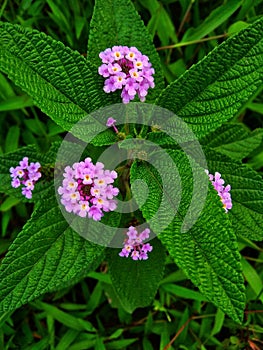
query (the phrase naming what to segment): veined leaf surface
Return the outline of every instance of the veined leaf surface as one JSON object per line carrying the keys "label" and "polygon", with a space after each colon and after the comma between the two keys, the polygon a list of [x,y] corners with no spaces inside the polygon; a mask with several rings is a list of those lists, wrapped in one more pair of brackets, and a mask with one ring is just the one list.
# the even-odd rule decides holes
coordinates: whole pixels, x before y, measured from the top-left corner
{"label": "veined leaf surface", "polygon": [[[175,261],[185,272],[192,281],[209,300],[219,307],[238,323],[242,321],[245,302],[244,287],[239,254],[235,235],[231,227],[230,221],[215,190],[210,185],[203,204],[203,192],[208,184],[208,178],[203,169],[201,169],[183,153],[178,151],[169,151],[168,153],[175,163],[179,173],[172,172],[170,164],[161,158],[158,152],[143,166],[137,162],[133,164],[131,171],[131,182],[140,179],[147,183],[149,192],[147,199],[142,196],[143,192],[138,187],[132,188],[137,203],[142,203],[141,208],[144,217],[154,232],[162,230],[158,237],[166,247]],[[169,179],[170,185],[163,189],[162,180],[156,169],[161,169],[161,176]],[[197,192],[192,191],[194,184],[192,174],[192,170],[197,176]],[[185,225],[186,215],[189,224],[193,218],[197,219],[193,226],[188,229]],[[172,213],[174,207],[174,219],[168,218],[168,212]],[[198,205],[202,206],[204,204],[203,210],[198,213]],[[190,207],[191,200],[195,200],[195,206]],[[161,208],[163,196],[165,205]],[[181,198],[176,192],[181,192]],[[160,209],[157,215],[156,208]],[[180,200],[179,206],[176,202]]]}
{"label": "veined leaf surface", "polygon": [[[262,83],[263,69],[263,40],[262,36],[263,26],[263,17],[253,24],[227,40],[212,51],[201,61],[192,67],[177,80],[169,85],[161,94],[157,100],[156,104],[168,109],[187,122],[199,139],[214,130],[226,121],[232,118]],[[176,129],[176,118],[171,117],[165,124],[167,128]],[[160,126],[165,121],[160,120]]]}

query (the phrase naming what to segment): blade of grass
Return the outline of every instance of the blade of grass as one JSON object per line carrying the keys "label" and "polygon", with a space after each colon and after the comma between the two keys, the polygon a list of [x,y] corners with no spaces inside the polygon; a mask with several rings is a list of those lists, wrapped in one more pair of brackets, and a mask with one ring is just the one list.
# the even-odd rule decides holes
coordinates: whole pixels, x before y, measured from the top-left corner
{"label": "blade of grass", "polygon": [[20,132],[20,128],[16,125],[14,125],[10,127],[7,133],[6,139],[5,142],[5,152],[8,153],[14,151],[18,148],[19,142]]}
{"label": "blade of grass", "polygon": [[231,17],[235,11],[239,8],[242,3],[242,0],[236,1],[238,0],[229,0],[224,4],[218,7],[213,11],[209,15],[197,28],[192,28],[186,32],[182,40],[183,41],[192,41],[200,39],[204,37],[210,33]]}
{"label": "blade of grass", "polygon": [[47,314],[52,316],[56,320],[60,322],[66,326],[72,329],[78,330],[82,330],[90,332],[96,332],[96,330],[90,322],[75,317],[58,309],[57,307],[38,301],[36,301],[30,304],[38,309],[43,310],[47,313]]}
{"label": "blade of grass", "polygon": [[69,329],[62,337],[56,347],[56,350],[64,350],[69,348],[69,347],[75,339],[79,336],[80,332],[73,329]]}
{"label": "blade of grass", "polygon": [[26,95],[22,95],[24,96],[17,96],[11,97],[4,101],[1,101],[0,104],[0,112],[12,110],[16,110],[27,107],[30,107],[34,105],[33,100],[32,98]]}
{"label": "blade of grass", "polygon": [[242,257],[241,260],[242,267],[244,275],[248,283],[252,289],[259,298],[260,301],[263,302],[263,292],[262,294],[263,288],[263,284],[261,279],[256,270]]}
{"label": "blade of grass", "polygon": [[215,320],[213,328],[211,332],[211,336],[215,335],[219,333],[220,333],[221,329],[222,329],[225,317],[225,313],[222,310],[218,309],[215,318]]}
{"label": "blade of grass", "polygon": [[164,284],[160,287],[163,289],[167,292],[177,295],[179,297],[200,301],[205,301],[207,300],[205,296],[204,296],[200,293],[196,291],[191,290],[181,286],[179,286],[172,284]]}
{"label": "blade of grass", "polygon": [[11,209],[12,207],[17,205],[21,200],[17,198],[13,197],[7,197],[4,201],[0,206],[0,211],[4,212]]}
{"label": "blade of grass", "polygon": [[196,44],[212,40],[216,40],[220,38],[223,38],[228,36],[228,34],[220,34],[222,35],[212,36],[210,37],[197,40],[182,42],[176,44],[164,46],[156,48],[157,51],[168,49],[178,48],[181,47]]}

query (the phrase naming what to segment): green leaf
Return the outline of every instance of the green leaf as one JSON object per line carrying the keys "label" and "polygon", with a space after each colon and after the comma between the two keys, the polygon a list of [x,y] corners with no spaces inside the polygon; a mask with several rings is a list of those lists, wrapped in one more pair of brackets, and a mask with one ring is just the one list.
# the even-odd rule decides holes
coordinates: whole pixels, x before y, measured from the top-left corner
{"label": "green leaf", "polygon": [[124,339],[115,341],[107,342],[107,349],[110,350],[121,350],[126,348],[130,345],[138,341],[138,339],[136,338],[132,338],[128,339]]}
{"label": "green leaf", "polygon": [[[103,79],[97,74],[97,68],[77,52],[65,46],[60,42],[54,40],[48,36],[35,30],[31,30],[7,23],[0,23],[0,69],[7,74],[12,81],[30,95],[33,99],[35,104],[58,124],[68,131],[73,125],[89,113],[99,108],[111,103],[110,97],[103,92]],[[90,122],[94,122],[96,125],[96,121],[89,118]]]}
{"label": "green leaf", "polygon": [[156,131],[158,132],[151,132],[147,133],[147,140],[156,144],[163,146],[176,146],[177,144],[175,139],[167,134],[167,133],[160,131]]}
{"label": "green leaf", "polygon": [[228,214],[231,220],[234,229],[237,235],[241,235],[253,240],[263,240],[263,182],[261,177],[257,172],[245,165],[239,162],[235,162],[230,158],[212,150],[206,150],[205,152],[209,170],[213,175],[216,171],[220,173],[225,181],[225,184],[231,184],[231,195],[233,206],[231,210],[229,210]]}
{"label": "green leaf", "polygon": [[[177,168],[177,172],[171,168],[171,162],[164,158],[162,152],[157,152],[150,157],[147,165],[136,162],[131,167],[131,182],[141,179],[147,183],[148,189],[148,196],[146,200],[140,185],[132,186],[133,193],[145,219],[155,233],[162,231],[158,237],[166,247],[177,264],[200,290],[207,299],[219,307],[238,323],[242,322],[245,300],[244,287],[239,254],[236,239],[227,216],[218,195],[209,183],[205,172],[183,153],[178,151],[167,151]],[[208,191],[206,196],[207,185],[209,185]],[[173,214],[172,219],[169,214]]]}
{"label": "green leaf", "polygon": [[68,348],[68,350],[83,350],[95,348],[96,338],[93,338],[93,336],[91,336],[87,338],[89,339],[82,340],[75,343]]}
{"label": "green leaf", "polygon": [[263,103],[257,103],[251,102],[247,104],[246,107],[250,110],[251,110],[260,114],[263,114]]}
{"label": "green leaf", "polygon": [[16,125],[14,125],[10,127],[7,133],[5,141],[5,149],[6,153],[11,152],[17,149],[18,148],[20,133],[20,128]]}
{"label": "green leaf", "polygon": [[191,290],[187,288],[174,284],[166,283],[168,284],[162,284],[162,289],[167,292],[173,294],[174,294],[182,298],[190,299],[200,301],[206,301],[206,299],[203,295],[196,291]]}
{"label": "green leaf", "polygon": [[211,329],[211,334],[212,336],[220,332],[223,326],[225,318],[225,314],[221,311],[223,310],[218,309],[216,313],[214,325],[212,331]]}
{"label": "green leaf", "polygon": [[45,124],[40,121],[41,120],[33,119],[26,119],[24,122],[27,128],[34,134],[40,136],[45,136],[46,128],[45,129]]}
{"label": "green leaf", "polygon": [[122,45],[130,47],[134,46],[144,54],[147,55],[155,70],[154,78],[156,87],[154,89],[150,89],[147,98],[152,99],[156,98],[164,86],[163,76],[159,57],[152,43],[152,40],[141,19],[130,0],[110,0],[106,1],[100,0],[96,0],[94,11],[90,26],[90,32],[88,50],[88,58],[98,66],[102,64],[98,54],[108,48],[118,45]]}
{"label": "green leaf", "polygon": [[69,225],[65,220],[57,203],[55,198],[51,198],[37,203],[35,210],[31,218],[9,248],[7,255],[2,261],[0,269],[0,275],[2,286],[0,293],[0,310],[7,311],[17,308],[47,292],[66,287],[77,281],[91,270],[95,268],[100,260],[105,247],[96,245],[80,237]]}
{"label": "green leaf", "polygon": [[251,132],[245,128],[244,124],[240,123],[227,123],[224,124],[214,132],[208,135],[200,141],[202,145],[207,146],[236,160],[241,160],[246,157],[254,150],[259,147],[263,140],[263,130],[261,129],[255,130]]}
{"label": "green leaf", "polygon": [[236,18],[239,20],[244,19],[242,18],[247,18],[249,19],[255,15],[255,7],[261,4],[262,2],[262,0],[244,0],[242,4],[242,6]]}
{"label": "green leaf", "polygon": [[[255,91],[262,82],[263,52],[263,41],[262,37],[263,25],[263,17],[253,24],[227,40],[215,49],[199,63],[192,67],[177,80],[168,86],[162,93],[156,102],[156,104],[168,109],[184,120],[195,133],[199,139],[214,130],[227,120],[233,117]],[[176,117],[172,117],[164,123],[168,130],[176,130],[177,125],[176,121]],[[162,125],[164,122],[160,115],[160,120],[158,124]]]}
{"label": "green leaf", "polygon": [[64,350],[69,348],[69,347],[75,339],[79,336],[80,332],[73,329],[68,329],[70,330],[66,331],[60,339],[56,346],[56,350]]}
{"label": "green leaf", "polygon": [[12,197],[7,197],[7,199],[1,203],[0,207],[0,211],[7,211],[13,207],[13,206],[17,205],[20,201],[19,199]]}
{"label": "green leaf", "polygon": [[204,37],[222,24],[239,8],[243,1],[242,0],[236,1],[238,0],[230,0],[218,7],[210,13],[208,17],[203,21],[201,23],[197,28],[191,28],[187,31],[182,40],[183,42],[188,41],[192,41],[200,39]]}
{"label": "green leaf", "polygon": [[74,316],[60,310],[56,307],[52,305],[38,301],[36,301],[33,305],[43,311],[43,310],[49,315],[67,327],[75,330],[92,332],[96,332],[96,330],[92,325],[91,323],[87,321],[80,318],[74,317]]}
{"label": "green leaf", "polygon": [[162,46],[170,44],[169,43],[170,38],[175,44],[178,41],[175,30],[174,25],[170,17],[164,7],[159,1],[155,0],[140,0],[141,5],[147,9],[151,13],[151,18],[148,23],[147,28],[154,38],[155,33],[156,31],[161,41]]}
{"label": "green leaf", "polygon": [[262,278],[259,276],[257,272],[246,259],[242,257],[241,264],[242,262],[242,267],[245,278],[247,281],[249,285],[255,294],[255,298],[259,298],[263,303],[263,293],[262,295],[263,287]]}
{"label": "green leaf", "polygon": [[157,291],[158,285],[161,280],[164,271],[165,251],[161,244],[158,240],[153,240],[150,242],[154,249],[148,254],[148,260],[135,261],[130,258],[124,258],[119,256],[120,250],[114,249],[107,250],[107,255],[109,266],[109,271],[114,289],[116,292],[120,300],[123,307],[127,312],[132,313],[136,308],[149,306],[153,299]]}
{"label": "green leaf", "polygon": [[12,110],[20,109],[33,106],[33,102],[31,98],[26,95],[22,95],[24,96],[17,96],[11,97],[5,100],[0,102],[0,112]]}
{"label": "green leaf", "polygon": [[247,22],[242,21],[238,21],[234,23],[229,26],[228,30],[228,34],[234,34],[247,27],[249,24],[245,23]]}

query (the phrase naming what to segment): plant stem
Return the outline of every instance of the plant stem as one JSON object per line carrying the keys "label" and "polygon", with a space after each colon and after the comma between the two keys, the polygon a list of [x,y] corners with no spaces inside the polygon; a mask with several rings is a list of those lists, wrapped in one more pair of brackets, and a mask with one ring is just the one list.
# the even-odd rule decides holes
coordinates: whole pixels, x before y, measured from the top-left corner
{"label": "plant stem", "polygon": [[157,52],[158,51],[166,49],[171,49],[180,47],[184,46],[191,45],[204,42],[207,41],[213,40],[226,37],[229,34],[225,33],[220,35],[219,35],[201,39],[197,40],[190,41],[186,42],[181,42],[176,44],[160,47],[156,48]]}

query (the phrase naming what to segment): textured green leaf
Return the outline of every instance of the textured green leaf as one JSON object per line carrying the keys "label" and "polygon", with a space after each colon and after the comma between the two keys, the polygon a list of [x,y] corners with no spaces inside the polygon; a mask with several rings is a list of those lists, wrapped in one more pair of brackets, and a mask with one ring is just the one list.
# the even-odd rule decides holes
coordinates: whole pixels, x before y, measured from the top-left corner
{"label": "textured green leaf", "polygon": [[[159,105],[175,113],[184,120],[195,133],[198,138],[200,138],[214,130],[223,123],[235,115],[242,106],[257,89],[262,82],[263,62],[263,41],[262,37],[263,25],[263,18],[262,18],[236,35],[230,38],[216,48],[197,64],[192,67],[177,80],[168,86],[162,93],[156,102]],[[165,124],[168,130],[176,130],[176,118],[171,117]],[[156,122],[161,125],[165,122],[160,117],[160,122]]]}
{"label": "textured green leaf", "polygon": [[127,312],[132,313],[136,308],[149,306],[153,299],[157,291],[158,285],[162,278],[166,254],[162,244],[157,240],[153,240],[150,242],[154,249],[148,254],[148,260],[140,261],[135,261],[130,258],[123,258],[118,255],[121,250],[113,249],[107,250],[107,256],[109,264],[109,271],[114,289],[116,292],[120,300],[123,307]]}
{"label": "textured green leaf", "polygon": [[[19,86],[33,98],[35,104],[58,124],[67,130],[86,115],[91,112],[99,108],[111,103],[110,97],[103,92],[103,79],[98,75],[97,68],[93,65],[76,51],[74,51],[48,36],[35,30],[25,29],[17,25],[13,25],[8,23],[0,23],[0,69],[7,74],[14,83]],[[97,122],[90,119],[91,124]]]}
{"label": "textured green leaf", "polygon": [[156,132],[149,132],[147,135],[147,140],[159,145],[166,147],[169,146],[173,146],[177,145],[176,140],[172,137],[171,137],[164,132],[160,131]]}
{"label": "textured green leaf", "polygon": [[205,152],[209,170],[210,173],[220,172],[226,184],[231,184],[231,196],[233,203],[233,207],[228,213],[233,225],[236,234],[244,236],[250,239],[259,240],[263,240],[263,181],[260,175],[252,169],[245,165],[239,162],[235,162],[230,158],[212,150],[207,150]]}
{"label": "textured green leaf", "polygon": [[156,87],[153,89],[149,89],[147,99],[153,99],[157,97],[160,92],[164,87],[163,75],[159,57],[152,43],[152,40],[140,17],[134,8],[133,3],[129,0],[109,0],[105,1],[101,0],[96,0],[95,5],[94,12],[90,26],[90,33],[88,49],[88,56],[91,61],[96,63],[97,67],[102,64],[98,54],[108,48],[116,45],[133,46],[137,47],[142,53],[148,56],[155,70],[154,78]]}
{"label": "textured green leaf", "polygon": [[104,247],[93,244],[82,238],[75,232],[71,228],[65,220],[60,210],[54,197],[44,201],[38,202],[32,217],[27,223],[9,248],[8,253],[1,263],[0,272],[1,283],[0,300],[0,306],[1,310],[6,311],[14,309],[32,300],[46,292],[65,287],[75,282],[85,275],[92,269],[94,269],[100,260],[104,249]]}
{"label": "textured green leaf", "polygon": [[254,150],[260,146],[263,141],[263,130],[259,129],[252,132],[246,129],[244,125],[240,123],[227,123],[224,124],[214,132],[208,135],[200,141],[202,145],[207,146],[228,156],[237,160],[241,160],[246,157]]}
{"label": "textured green leaf", "polygon": [[119,141],[115,132],[109,129],[101,133],[96,136],[92,142],[93,145],[96,146],[105,146],[113,144]]}
{"label": "textured green leaf", "polygon": [[59,145],[58,143],[53,143],[50,149],[47,153],[41,153],[34,144],[17,150],[16,152],[8,153],[0,157],[0,192],[12,195],[25,201],[25,197],[21,193],[21,187],[17,188],[11,188],[11,179],[9,171],[10,167],[15,167],[19,165],[19,161],[21,161],[25,156],[29,158],[29,162],[39,162],[46,170],[42,170],[42,176],[36,184],[35,183],[34,195],[30,201],[38,201],[42,198],[47,197],[50,192],[49,190],[52,185],[53,187],[53,178],[54,176],[52,170],[51,172],[47,171],[50,167],[54,167],[56,158],[57,152]]}
{"label": "textured green leaf", "polygon": [[[219,307],[237,322],[241,322],[243,318],[243,312],[245,301],[244,288],[240,260],[236,238],[231,228],[229,219],[223,208],[219,197],[216,192],[208,182],[208,178],[202,169],[183,153],[178,151],[168,151],[169,154],[177,166],[178,173],[172,169],[169,161],[163,158],[161,153],[157,152],[149,158],[149,164],[143,166],[138,162],[134,163],[131,170],[131,182],[142,178],[147,184],[149,193],[146,200],[143,192],[138,185],[132,187],[134,196],[142,211],[143,215],[154,232],[162,231],[158,237],[166,247],[177,264],[200,290],[207,299]],[[203,193],[206,193],[207,185],[209,185],[208,191],[204,198],[205,202],[203,204]],[[197,213],[196,221],[192,227],[191,222]],[[168,213],[174,212],[174,218],[168,217]],[[168,179],[168,184],[164,187],[164,179]],[[156,170],[157,169],[161,172],[162,178]],[[191,175],[195,173],[195,181]],[[193,207],[191,203],[196,203]],[[159,208],[157,213],[155,208]]]}

